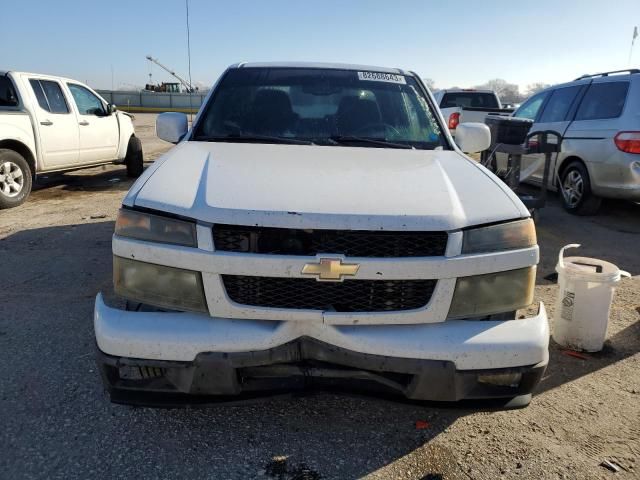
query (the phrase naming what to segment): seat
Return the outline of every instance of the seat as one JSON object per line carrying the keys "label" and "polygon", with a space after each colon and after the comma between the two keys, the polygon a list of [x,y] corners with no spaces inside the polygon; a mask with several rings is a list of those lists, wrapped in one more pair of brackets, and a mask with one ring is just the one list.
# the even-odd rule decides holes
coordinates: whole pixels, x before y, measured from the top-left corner
{"label": "seat", "polygon": [[258,135],[281,135],[292,129],[295,122],[296,116],[292,109],[291,102],[288,94],[282,90],[272,89],[261,89],[256,94],[248,113],[247,120],[246,130],[251,133]]}
{"label": "seat", "polygon": [[355,135],[367,125],[381,124],[381,114],[377,102],[370,99],[363,99],[353,96],[343,97],[340,102],[336,114],[336,121],[337,133],[340,135]]}

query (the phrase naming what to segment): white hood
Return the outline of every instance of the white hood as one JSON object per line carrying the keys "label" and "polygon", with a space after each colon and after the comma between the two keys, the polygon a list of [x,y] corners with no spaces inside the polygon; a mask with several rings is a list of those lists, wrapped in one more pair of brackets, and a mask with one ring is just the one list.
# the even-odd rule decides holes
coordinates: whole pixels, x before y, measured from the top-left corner
{"label": "white hood", "polygon": [[529,216],[526,208],[510,190],[488,171],[455,151],[434,151],[327,146],[187,142],[180,144],[155,163],[131,189],[124,203],[171,213],[207,222],[305,228],[425,230],[453,230],[469,226]]}

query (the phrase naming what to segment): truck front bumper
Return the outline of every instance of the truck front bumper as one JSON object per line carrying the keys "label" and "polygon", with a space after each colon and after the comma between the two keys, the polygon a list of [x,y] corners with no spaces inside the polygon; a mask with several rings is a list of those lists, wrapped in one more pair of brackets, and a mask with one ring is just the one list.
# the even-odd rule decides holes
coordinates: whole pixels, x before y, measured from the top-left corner
{"label": "truck front bumper", "polygon": [[347,387],[351,390],[393,394],[416,400],[450,401],[493,398],[520,398],[519,406],[528,403],[531,392],[540,379],[548,362],[548,326],[546,312],[542,303],[537,315],[531,318],[505,321],[465,320],[413,325],[329,325],[316,322],[221,319],[201,314],[161,312],[131,312],[108,307],[99,294],[95,303],[94,322],[98,351],[98,361],[105,384],[114,402],[170,405],[252,397],[259,394],[275,394],[312,386]]}

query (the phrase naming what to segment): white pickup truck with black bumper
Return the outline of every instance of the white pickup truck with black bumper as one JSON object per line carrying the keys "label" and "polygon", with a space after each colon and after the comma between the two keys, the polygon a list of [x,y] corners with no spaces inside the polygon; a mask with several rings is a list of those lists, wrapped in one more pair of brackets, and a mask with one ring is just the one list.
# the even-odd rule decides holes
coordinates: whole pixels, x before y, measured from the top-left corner
{"label": "white pickup truck with black bumper", "polygon": [[456,88],[436,91],[434,95],[436,103],[439,107],[451,134],[455,137],[456,127],[462,123],[484,123],[487,115],[509,116],[513,112],[513,108],[504,108],[497,93],[491,90],[462,89]]}
{"label": "white pickup truck with black bumper", "polygon": [[241,64],[230,67],[214,87],[189,132],[185,116],[171,112],[158,117],[157,130],[162,139],[179,143],[145,172],[127,194],[117,220],[113,239],[114,293],[127,299],[125,308],[110,307],[99,293],[95,302],[94,323],[102,378],[114,402],[160,404],[239,398],[318,385],[397,394],[413,399],[452,401],[464,399],[498,398],[510,405],[526,405],[548,362],[548,324],[543,304],[530,319],[515,314],[532,303],[539,252],[533,223],[525,206],[501,181],[461,152],[480,152],[490,144],[486,125],[460,124],[455,145],[430,94],[414,72],[358,65],[286,64]]}
{"label": "white pickup truck with black bumper", "polygon": [[140,140],[136,137],[130,114],[118,111],[89,87],[75,80],[33,73],[0,71],[0,209],[18,206],[26,200],[38,174],[66,171],[110,163],[125,163],[128,176],[137,177],[143,172],[143,158]]}

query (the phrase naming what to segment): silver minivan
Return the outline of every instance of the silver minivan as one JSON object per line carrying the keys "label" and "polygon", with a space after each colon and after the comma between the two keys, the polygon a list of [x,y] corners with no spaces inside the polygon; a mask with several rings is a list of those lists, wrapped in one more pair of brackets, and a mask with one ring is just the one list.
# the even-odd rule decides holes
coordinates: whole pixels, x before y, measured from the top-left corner
{"label": "silver minivan", "polygon": [[[553,189],[560,187],[564,207],[571,213],[582,215],[596,214],[603,197],[640,201],[640,70],[634,69],[583,76],[571,82],[551,87],[532,96],[515,111],[512,116],[534,120],[531,132],[553,130],[563,135],[561,151],[552,161],[549,187]],[[542,154],[523,155],[521,180],[538,184],[542,182],[544,162]],[[506,155],[498,155],[498,166],[504,168],[506,162]]]}

